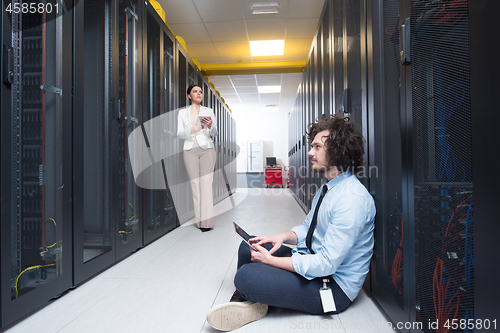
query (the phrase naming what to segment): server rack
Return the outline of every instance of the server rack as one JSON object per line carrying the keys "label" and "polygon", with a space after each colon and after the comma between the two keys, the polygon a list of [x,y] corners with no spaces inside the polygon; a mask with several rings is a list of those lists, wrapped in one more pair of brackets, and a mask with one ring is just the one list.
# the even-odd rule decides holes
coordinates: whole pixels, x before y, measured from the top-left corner
{"label": "server rack", "polygon": [[[452,13],[439,7],[439,3],[372,2],[374,51],[373,65],[386,78],[374,87],[374,96],[381,104],[375,104],[374,112],[383,107],[395,115],[396,122],[386,117],[385,123],[374,131],[376,142],[386,151],[387,165],[381,183],[385,178],[385,185],[374,183],[375,197],[386,204],[383,219],[383,230],[378,231],[379,244],[385,241],[385,246],[377,247],[373,293],[392,318],[418,324],[404,330],[429,332],[446,330],[446,321],[459,320],[474,320],[474,302],[473,225],[474,188],[472,180],[471,115],[468,46],[468,10],[466,1],[452,4]],[[396,136],[381,133],[384,125],[399,129]],[[435,328],[430,325],[439,321]]]}
{"label": "server rack", "polygon": [[[496,93],[499,89],[499,82],[493,73],[500,73],[499,62],[483,61],[490,54],[498,53],[500,49],[499,41],[487,39],[489,33],[497,23],[496,17],[500,9],[500,2],[480,0],[469,3],[469,40],[470,62],[470,89],[471,93],[473,169],[474,195],[475,207],[474,217],[479,223],[474,224],[474,294],[475,300],[481,300],[474,303],[474,311],[476,322],[480,319],[492,321],[500,311],[498,300],[500,296],[500,290],[496,285],[495,279],[499,273],[498,266],[494,264],[494,253],[498,252],[498,241],[497,237],[500,233],[500,229],[496,207],[497,190],[500,185],[500,177],[490,166],[498,164],[500,158],[489,149],[498,146],[500,142],[497,132],[497,125],[500,121],[500,116],[496,109]],[[486,325],[481,329],[476,326],[476,331],[487,332]],[[491,163],[480,163],[484,161],[491,161]]]}
{"label": "server rack", "polygon": [[[1,304],[1,326],[5,327],[64,292],[102,271],[136,250],[179,225],[171,184],[166,183],[166,190],[152,196],[135,184],[129,156],[128,135],[152,117],[168,114],[170,121],[167,128],[173,137],[166,148],[171,157],[162,161],[163,170],[172,171],[176,179],[188,179],[183,163],[181,142],[176,136],[176,114],[168,112],[179,107],[179,100],[184,97],[188,80],[206,86],[206,102],[219,114],[218,123],[226,122],[226,128],[220,127],[218,140],[223,137],[228,140],[226,154],[231,156],[231,139],[234,143],[234,120],[213,87],[195,66],[194,62],[175,40],[173,34],[147,2],[114,0],[83,0],[75,2],[58,0],[45,3],[65,9],[58,17],[18,15],[13,17],[3,10],[1,18],[1,104],[0,133],[1,139],[0,172],[2,205],[0,294]],[[219,180],[215,203],[227,196],[226,185]],[[237,172],[229,166],[227,170],[228,184],[235,184]],[[157,201],[154,206],[147,206],[147,195]],[[179,57],[184,56],[184,67],[179,70]],[[193,201],[185,192],[184,202]],[[185,217],[194,212],[185,210]],[[8,2],[2,1],[2,9]],[[180,80],[185,87],[179,88]]]}
{"label": "server rack", "polygon": [[371,268],[372,293],[395,322],[407,322],[409,318],[408,291],[403,287],[409,285],[408,276],[404,274],[403,268],[406,260],[408,238],[403,237],[404,224],[403,219],[404,214],[403,205],[403,156],[402,127],[401,122],[404,105],[400,89],[401,70],[399,60],[399,41],[397,28],[399,13],[398,0],[383,2],[372,2],[371,7],[373,15],[371,15],[372,37],[373,44],[370,61],[371,77],[373,81],[369,86],[373,93],[370,110],[371,131],[370,152],[370,165],[375,167],[379,174],[375,177],[370,177],[370,191],[374,197],[377,210],[375,234],[377,245],[374,250]]}
{"label": "server rack", "polygon": [[[145,4],[143,15],[143,34],[144,38],[143,59],[143,79],[145,84],[142,86],[144,90],[143,109],[142,111],[144,123],[159,116],[162,112],[162,86],[164,86],[164,77],[161,68],[164,57],[162,57],[163,52],[163,36],[161,26],[161,19],[152,6]],[[153,189],[142,189],[143,197],[142,206],[145,208],[143,212],[144,223],[143,226],[143,234],[144,244],[150,243],[162,235],[162,222],[165,218],[164,204],[166,195],[165,190]],[[148,141],[149,148],[160,143]],[[156,137],[147,139],[156,141]]]}
{"label": "server rack", "polygon": [[429,15],[443,10],[437,3],[416,3],[405,6],[405,29],[410,28],[411,55],[410,72],[406,71],[406,97],[411,104],[407,109],[408,121],[412,125],[407,137],[409,147],[408,166],[412,173],[409,177],[409,188],[407,194],[407,202],[410,220],[407,225],[414,233],[414,272],[410,265],[410,272],[415,278],[415,291],[410,289],[410,301],[416,305],[415,320],[423,324],[423,331],[432,331],[427,323],[439,320],[438,329],[446,329],[446,321],[474,319],[474,260],[473,256],[474,210],[474,193],[472,163],[472,143],[469,65],[468,17],[467,2],[450,2],[444,11],[429,19]]}
{"label": "server rack", "polygon": [[74,113],[73,138],[74,176],[74,284],[77,285],[115,262],[116,248],[115,243],[118,233],[115,223],[117,206],[113,192],[114,175],[111,167],[117,152],[112,146],[112,138],[117,136],[112,103],[113,83],[112,70],[113,52],[112,35],[114,23],[114,1],[83,0],[74,9],[75,20],[74,41],[74,88],[75,92],[73,109]]}
{"label": "server rack", "polygon": [[133,2],[118,2],[113,35],[119,37],[113,39],[113,59],[117,59],[113,64],[114,82],[118,82],[113,87],[114,91],[113,96],[113,123],[116,127],[117,137],[113,145],[113,150],[118,150],[118,156],[112,169],[117,171],[114,193],[117,193],[117,223],[116,260],[120,259],[131,253],[143,245],[142,236],[142,227],[144,219],[142,218],[141,192],[135,184],[128,149],[128,135],[139,127],[141,95],[138,87],[141,80],[139,74],[142,68],[139,64],[139,53],[135,51],[139,46],[139,17],[137,13],[137,1]]}
{"label": "server rack", "polygon": [[[174,56],[175,38],[170,30],[165,26],[163,26],[163,52],[164,56],[163,60],[164,86],[164,97],[162,100],[163,104],[162,107],[163,113],[168,113],[173,111],[175,107],[174,99],[175,99],[174,87],[175,83],[175,79]],[[164,204],[163,233],[168,232],[179,225],[177,213],[175,208],[173,195],[167,180],[166,183],[166,188]],[[167,152],[169,156],[172,156],[172,158],[164,160],[164,166],[165,170],[172,170],[174,174],[178,174],[179,170],[179,163],[180,155],[175,153],[175,147],[178,146],[178,137],[172,137],[168,142]]]}
{"label": "server rack", "polygon": [[[188,76],[188,72],[187,65],[188,67],[189,56],[176,39],[176,52],[177,56],[176,63],[177,75],[176,79],[178,83],[177,91],[178,101],[177,107],[179,108],[190,105],[186,93],[189,85]],[[179,189],[179,195],[181,205],[177,204],[176,208],[179,216],[179,221],[185,221],[194,216],[194,209],[190,186],[184,186]],[[182,156],[181,154],[180,159],[179,177],[181,177],[181,181],[189,185],[189,178],[186,171]],[[178,141],[179,146],[178,148],[181,153],[182,151],[182,141]]]}
{"label": "server rack", "polygon": [[[306,167],[303,130],[317,114],[314,108],[316,98],[322,102],[314,87],[329,86],[332,108],[348,113],[362,129],[366,141],[365,184],[375,199],[377,210],[375,235],[376,241],[370,276],[365,286],[394,322],[406,324],[398,328],[406,332],[442,332],[450,330],[444,324],[459,320],[468,323],[470,328],[459,328],[454,331],[480,331],[478,324],[487,320],[493,325],[498,290],[491,279],[492,259],[486,249],[496,247],[490,231],[497,229],[491,201],[498,182],[496,174],[488,176],[487,163],[491,158],[491,152],[486,147],[499,139],[481,128],[490,128],[496,117],[485,116],[484,109],[495,108],[493,99],[484,95],[499,85],[491,74],[493,63],[485,61],[486,54],[495,54],[499,44],[486,38],[488,29],[481,21],[493,22],[498,5],[488,1],[360,1],[330,0],[322,13],[322,22],[330,22],[319,26],[289,122],[291,168]],[[315,184],[315,177],[304,177],[290,172],[291,189],[300,205],[307,209],[310,195],[302,193],[298,187]],[[316,48],[325,48],[326,29],[331,37],[329,62],[323,49],[321,61]],[[314,66],[330,67],[331,79]],[[474,20],[469,19],[469,11],[475,14]]]}
{"label": "server rack", "polygon": [[[5,326],[32,311],[52,298],[70,288],[72,275],[71,196],[72,189],[70,152],[71,124],[71,114],[65,111],[71,108],[71,43],[72,18],[53,11],[44,10],[30,15],[7,11],[7,2],[2,1],[1,36],[2,40],[1,127],[1,215],[2,219],[1,230],[1,325]],[[49,1],[45,6],[61,6],[61,2]],[[10,5],[21,5],[19,1],[11,1]]]}

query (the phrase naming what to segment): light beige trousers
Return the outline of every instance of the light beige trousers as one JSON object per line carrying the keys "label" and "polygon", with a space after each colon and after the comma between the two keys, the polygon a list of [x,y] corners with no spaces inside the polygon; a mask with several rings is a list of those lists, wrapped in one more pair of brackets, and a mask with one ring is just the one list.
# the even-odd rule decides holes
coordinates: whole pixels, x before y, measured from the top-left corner
{"label": "light beige trousers", "polygon": [[183,153],[184,161],[190,181],[191,188],[192,190],[196,222],[197,228],[214,228],[214,222],[213,197],[212,187],[216,153],[214,148],[206,149],[200,148],[195,138],[194,144],[191,150],[184,150]]}

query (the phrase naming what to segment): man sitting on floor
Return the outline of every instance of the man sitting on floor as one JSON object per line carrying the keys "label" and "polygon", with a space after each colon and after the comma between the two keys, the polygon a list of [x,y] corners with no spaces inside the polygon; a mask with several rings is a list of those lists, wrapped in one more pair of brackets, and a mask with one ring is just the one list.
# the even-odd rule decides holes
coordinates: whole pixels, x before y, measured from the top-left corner
{"label": "man sitting on floor", "polygon": [[[307,133],[309,142],[313,148],[307,154],[311,159],[311,168],[313,172],[324,173],[326,180],[313,199],[312,207],[304,222],[290,231],[272,236],[261,236],[250,239],[257,251],[251,249],[243,241],[240,246],[238,256],[238,268],[234,281],[237,289],[230,302],[218,305],[211,309],[207,315],[207,322],[216,329],[224,331],[234,330],[252,321],[263,318],[267,313],[268,305],[296,310],[312,314],[338,313],[346,309],[358,295],[369,269],[369,264],[373,253],[375,205],[371,196],[353,173],[361,167],[364,151],[364,138],[349,119],[338,112],[336,115],[323,118],[318,123],[310,124]],[[282,244],[298,245],[294,250]]]}

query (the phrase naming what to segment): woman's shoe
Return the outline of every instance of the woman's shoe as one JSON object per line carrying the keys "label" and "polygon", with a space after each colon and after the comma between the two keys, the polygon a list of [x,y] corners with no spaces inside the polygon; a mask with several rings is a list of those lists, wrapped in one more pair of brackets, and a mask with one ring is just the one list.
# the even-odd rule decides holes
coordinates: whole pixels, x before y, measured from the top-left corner
{"label": "woman's shoe", "polygon": [[214,228],[201,228],[199,229],[203,232],[206,232],[211,230]]}

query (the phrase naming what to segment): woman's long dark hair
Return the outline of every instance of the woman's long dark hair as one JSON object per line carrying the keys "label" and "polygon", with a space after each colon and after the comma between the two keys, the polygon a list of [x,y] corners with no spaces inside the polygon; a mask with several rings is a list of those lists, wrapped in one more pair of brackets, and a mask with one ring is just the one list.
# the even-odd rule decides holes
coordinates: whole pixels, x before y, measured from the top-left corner
{"label": "woman's long dark hair", "polygon": [[364,145],[364,138],[349,117],[344,117],[343,112],[338,112],[334,115],[332,115],[322,118],[316,123],[309,124],[307,132],[309,144],[311,144],[317,134],[325,130],[329,130],[329,134],[325,142],[327,154],[327,162],[330,167],[335,167],[340,171],[345,171],[350,170],[354,173],[363,165]]}

